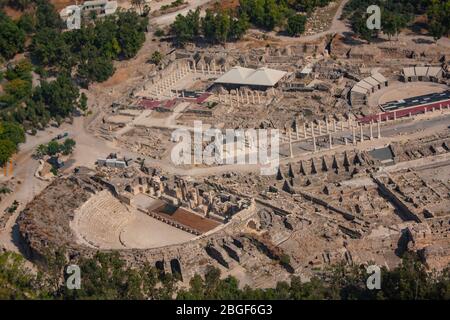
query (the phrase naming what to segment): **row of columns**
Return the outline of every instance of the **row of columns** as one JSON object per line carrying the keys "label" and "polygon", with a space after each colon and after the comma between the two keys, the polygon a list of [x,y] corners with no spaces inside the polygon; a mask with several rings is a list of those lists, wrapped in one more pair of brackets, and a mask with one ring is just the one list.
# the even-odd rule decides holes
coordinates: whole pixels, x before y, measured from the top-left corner
{"label": "row of columns", "polygon": [[[351,127],[352,131],[352,142],[355,146],[358,142],[365,142],[364,130],[364,126],[360,122],[360,124]],[[317,145],[316,134],[314,128],[314,124],[310,128],[310,133],[313,145],[313,152],[317,152],[318,148]],[[292,137],[293,133],[292,133],[290,128],[287,129],[287,134],[289,142],[289,146],[290,158],[294,157],[292,143],[294,142]],[[369,128],[369,139],[372,140],[374,139],[374,123],[370,121]],[[328,138],[329,150],[333,149],[333,139],[332,132],[328,130]],[[377,123],[377,139],[381,139],[381,123],[379,120]],[[348,141],[346,137],[343,138],[344,145],[348,145]],[[296,124],[296,134],[298,138],[299,132]],[[357,135],[357,129],[359,126],[359,138]],[[304,133],[306,133],[306,126],[304,123]],[[301,139],[296,138],[300,141]]]}
{"label": "row of columns", "polygon": [[308,131],[306,123],[303,123],[303,127],[301,129],[298,125],[299,121],[295,121],[295,140],[302,140],[306,139],[311,138],[316,135],[321,136],[329,135],[331,133],[335,133],[339,131],[349,130],[354,126],[354,122],[349,117],[348,122],[340,121],[342,122],[337,122],[334,118],[330,120],[328,118],[324,121],[320,121],[320,119],[316,125],[313,121],[308,124],[309,129]]}
{"label": "row of columns", "polygon": [[236,93],[231,92],[227,94],[218,94],[219,102],[227,103],[233,108],[235,101],[238,108],[241,104],[245,105],[254,104],[259,104],[263,103],[267,101],[267,93],[265,96],[262,92],[256,91],[246,91],[236,90]]}
{"label": "row of columns", "polygon": [[179,80],[183,79],[190,71],[189,72],[189,67],[187,63],[184,63],[180,65],[167,76],[160,80],[160,82],[156,83],[154,87],[154,94],[156,95],[160,95],[164,93],[165,91],[169,90],[170,92],[170,96],[174,95],[173,94],[171,90],[171,87],[176,84]]}
{"label": "row of columns", "polygon": [[[309,126],[310,130],[310,136],[308,136],[308,131],[305,123],[303,123],[303,132],[299,131],[298,121],[295,121],[295,137],[297,141],[304,139],[312,138],[313,147],[313,151],[317,152],[316,130],[314,122],[311,122]],[[365,142],[364,127],[362,123],[353,122],[350,117],[347,122],[347,129],[351,129],[352,133],[352,142],[355,146],[359,142]],[[345,122],[341,122],[337,126],[336,120],[332,119],[331,125],[328,118],[325,121],[325,133],[328,135],[329,149],[333,149],[333,139],[332,132],[343,131]],[[369,140],[380,139],[382,138],[381,131],[381,124],[382,118],[380,113],[376,122],[376,138],[374,134],[374,121],[372,121],[368,124],[369,128]],[[292,143],[294,142],[292,137],[293,135],[289,126],[286,133],[288,137],[290,157],[294,157]],[[322,129],[322,122],[319,120],[317,129],[319,136],[325,135]],[[442,112],[444,108],[450,109],[450,104],[443,106],[441,103],[438,110]],[[393,111],[393,120],[397,120],[397,112]],[[344,145],[348,145],[347,137],[343,137]],[[436,107],[431,107],[432,112],[436,111]],[[431,110],[425,107],[424,113]],[[357,131],[359,127],[359,136],[358,138]],[[385,121],[389,121],[389,118],[385,118]],[[408,116],[411,117],[411,111]],[[303,135],[303,138],[299,137]]]}
{"label": "row of columns", "polygon": [[188,66],[190,71],[195,73],[208,74],[215,74],[213,75],[221,74],[226,72],[226,70],[225,66],[220,66],[222,65],[217,66],[214,61],[212,67],[211,68],[209,64],[206,64],[206,69],[203,63],[199,69],[198,70],[195,62],[192,62],[192,67],[190,62],[189,61]]}

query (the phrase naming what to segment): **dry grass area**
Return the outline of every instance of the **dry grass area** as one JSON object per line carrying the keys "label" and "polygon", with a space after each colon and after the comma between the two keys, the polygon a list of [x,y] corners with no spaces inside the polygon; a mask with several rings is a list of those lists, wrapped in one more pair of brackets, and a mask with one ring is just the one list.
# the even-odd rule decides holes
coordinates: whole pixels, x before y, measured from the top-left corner
{"label": "dry grass area", "polygon": [[[50,1],[55,7],[57,11],[58,11],[69,5],[72,5],[77,3],[78,2],[74,0],[50,0]],[[79,2],[81,2],[82,1],[77,1]]]}
{"label": "dry grass area", "polygon": [[5,12],[7,16],[8,16],[14,20],[16,20],[20,18],[22,16],[23,12],[19,11],[9,7],[4,7],[3,11]]}
{"label": "dry grass area", "polygon": [[118,85],[128,80],[130,75],[129,69],[125,68],[121,68],[116,70],[114,74],[106,81],[102,83],[98,83],[97,86],[103,88],[107,88]]}
{"label": "dry grass area", "polygon": [[239,0],[223,0],[219,1],[213,1],[209,3],[208,8],[214,8],[218,5],[220,9],[234,9],[238,7],[239,5]]}

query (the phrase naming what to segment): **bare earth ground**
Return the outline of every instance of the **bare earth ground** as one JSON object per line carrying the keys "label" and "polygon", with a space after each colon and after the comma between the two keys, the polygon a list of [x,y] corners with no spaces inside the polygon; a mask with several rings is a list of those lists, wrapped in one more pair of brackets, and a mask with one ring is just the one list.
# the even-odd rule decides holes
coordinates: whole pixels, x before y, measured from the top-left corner
{"label": "bare earth ground", "polygon": [[181,243],[192,239],[196,236],[171,226],[165,223],[155,219],[143,213],[137,211],[135,219],[128,225],[124,229],[121,236],[122,241],[126,244],[127,247],[134,248],[152,248]]}

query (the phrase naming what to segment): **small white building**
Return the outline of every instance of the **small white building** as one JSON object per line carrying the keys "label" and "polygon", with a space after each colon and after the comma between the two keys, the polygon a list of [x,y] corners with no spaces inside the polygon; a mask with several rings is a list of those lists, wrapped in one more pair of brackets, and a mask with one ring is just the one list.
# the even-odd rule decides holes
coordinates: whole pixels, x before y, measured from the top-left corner
{"label": "small white building", "polygon": [[70,5],[61,10],[60,16],[63,21],[67,23],[68,29],[76,29],[80,28],[81,22],[81,18],[89,15],[94,12],[98,16],[96,17],[101,17],[113,14],[117,11],[118,6],[117,1],[101,0],[95,0],[93,1],[86,1],[80,5]]}

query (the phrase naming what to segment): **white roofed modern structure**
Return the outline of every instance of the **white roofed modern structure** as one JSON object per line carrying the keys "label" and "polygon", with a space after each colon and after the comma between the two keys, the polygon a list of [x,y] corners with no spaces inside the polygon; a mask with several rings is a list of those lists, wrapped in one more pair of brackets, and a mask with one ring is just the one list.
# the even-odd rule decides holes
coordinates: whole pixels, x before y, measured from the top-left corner
{"label": "white roofed modern structure", "polygon": [[281,80],[287,75],[287,72],[263,67],[256,69],[247,68],[236,66],[231,69],[216,80],[214,82],[215,84],[224,86],[229,89],[235,89],[243,86],[247,86],[254,89],[261,90],[265,90],[271,88],[276,87]]}
{"label": "white roofed modern structure", "polygon": [[402,73],[402,79],[404,82],[427,81],[434,82],[438,82],[443,76],[443,71],[441,67],[425,66],[417,66],[415,67],[409,67],[403,68]]}
{"label": "white roofed modern structure", "polygon": [[363,105],[367,103],[368,96],[372,93],[380,89],[389,85],[389,82],[381,73],[377,72],[370,76],[360,81],[352,88],[351,93],[350,99],[352,106],[359,105]]}

